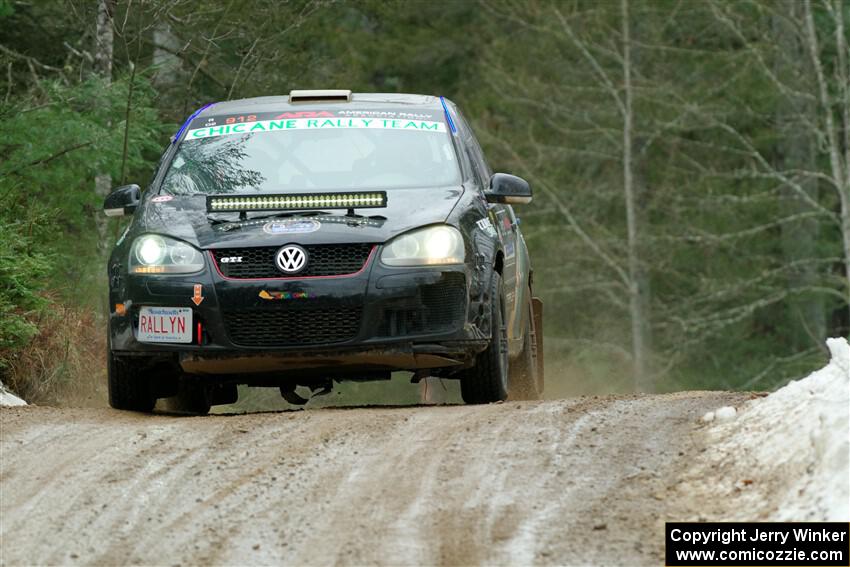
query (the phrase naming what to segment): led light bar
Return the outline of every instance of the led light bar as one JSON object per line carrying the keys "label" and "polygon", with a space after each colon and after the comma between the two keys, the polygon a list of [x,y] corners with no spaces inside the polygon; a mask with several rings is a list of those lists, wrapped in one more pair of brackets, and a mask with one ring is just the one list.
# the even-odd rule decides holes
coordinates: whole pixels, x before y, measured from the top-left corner
{"label": "led light bar", "polygon": [[311,210],[320,209],[345,209],[382,208],[387,206],[387,194],[383,191],[376,192],[292,194],[266,195],[251,196],[247,195],[233,196],[207,196],[207,211],[212,212],[245,211]]}

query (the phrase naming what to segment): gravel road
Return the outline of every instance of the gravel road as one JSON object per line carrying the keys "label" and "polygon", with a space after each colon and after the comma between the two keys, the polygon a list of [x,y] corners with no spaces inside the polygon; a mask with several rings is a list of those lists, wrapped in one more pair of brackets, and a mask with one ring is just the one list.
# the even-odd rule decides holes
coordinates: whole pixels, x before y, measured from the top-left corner
{"label": "gravel road", "polygon": [[196,417],[144,415],[108,410],[13,407],[0,409],[0,564],[310,564],[561,564],[663,564],[663,521],[688,518],[692,512],[671,499],[677,480],[699,448],[699,416],[720,406],[741,404],[747,395],[719,392],[689,392],[659,396],[601,397],[477,406],[367,407]]}

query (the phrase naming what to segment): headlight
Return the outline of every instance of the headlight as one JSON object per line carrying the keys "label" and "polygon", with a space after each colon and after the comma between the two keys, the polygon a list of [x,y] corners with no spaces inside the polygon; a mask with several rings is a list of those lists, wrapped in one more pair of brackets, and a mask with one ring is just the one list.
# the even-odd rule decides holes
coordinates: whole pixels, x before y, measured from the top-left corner
{"label": "headlight", "polygon": [[204,268],[204,262],[201,253],[193,247],[183,242],[157,235],[150,234],[141,236],[134,241],[130,254],[129,269],[130,273],[141,274],[157,274],[161,273],[174,274],[184,274],[198,272]]}
{"label": "headlight", "polygon": [[391,240],[384,246],[381,256],[382,263],[392,266],[411,266],[453,264],[463,263],[465,256],[463,237],[457,229],[446,225],[438,225],[415,230],[401,235]]}

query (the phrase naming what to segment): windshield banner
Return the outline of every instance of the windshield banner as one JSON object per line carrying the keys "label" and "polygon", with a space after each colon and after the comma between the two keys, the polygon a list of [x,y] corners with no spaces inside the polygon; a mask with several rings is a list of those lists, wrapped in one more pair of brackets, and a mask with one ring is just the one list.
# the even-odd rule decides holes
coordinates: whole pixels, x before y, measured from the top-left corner
{"label": "windshield banner", "polygon": [[185,136],[186,140],[208,138],[228,135],[289,130],[346,129],[380,129],[437,132],[447,132],[446,126],[440,114],[425,112],[403,112],[376,110],[349,110],[345,111],[297,111],[206,117],[193,120]]}

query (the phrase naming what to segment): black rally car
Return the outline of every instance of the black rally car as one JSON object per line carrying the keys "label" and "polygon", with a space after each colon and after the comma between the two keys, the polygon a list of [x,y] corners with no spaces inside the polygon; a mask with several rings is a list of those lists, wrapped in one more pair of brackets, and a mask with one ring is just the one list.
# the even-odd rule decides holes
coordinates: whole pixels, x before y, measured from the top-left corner
{"label": "black rally car", "polygon": [[238,384],[278,387],[287,401],[304,402],[294,388],[305,385],[315,393],[328,392],[336,380],[388,380],[392,371],[411,371],[413,382],[430,375],[460,380],[463,400],[474,404],[539,396],[543,388],[541,319],[543,305],[533,297],[530,258],[511,205],[531,201],[530,185],[518,177],[490,171],[474,135],[455,105],[442,97],[399,94],[353,94],[349,91],[294,91],[288,96],[264,97],[206,105],[187,120],[165,152],[149,188],[143,194],[137,184],[118,188],[104,200],[107,216],[135,215],[109,258],[108,376],[110,403],[115,408],[150,411],[158,398],[173,397],[186,410],[205,413],[211,405],[236,402]]}

